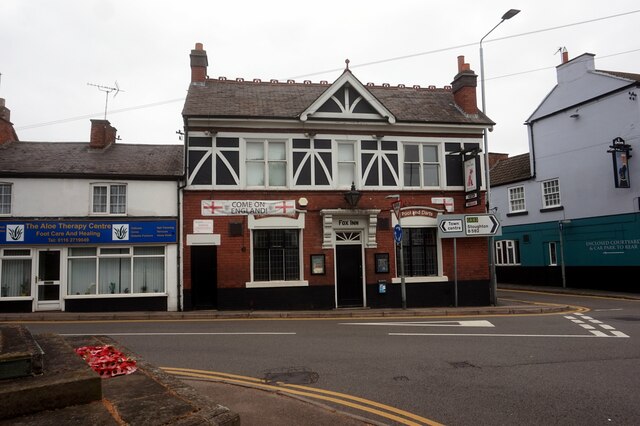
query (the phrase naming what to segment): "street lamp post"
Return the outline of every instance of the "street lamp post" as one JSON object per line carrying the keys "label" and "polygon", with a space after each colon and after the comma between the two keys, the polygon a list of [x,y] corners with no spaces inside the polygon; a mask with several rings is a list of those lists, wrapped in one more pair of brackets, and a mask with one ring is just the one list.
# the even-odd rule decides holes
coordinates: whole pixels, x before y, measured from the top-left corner
{"label": "street lamp post", "polygon": [[[481,102],[483,114],[486,114],[485,89],[485,78],[483,54],[483,49],[482,44],[485,38],[506,20],[512,18],[521,11],[517,9],[510,9],[502,16],[501,21],[497,24],[487,33],[480,39],[479,45],[481,84]],[[488,251],[489,255],[490,279],[491,303],[497,305],[497,285],[495,267],[494,245],[493,236],[489,237],[489,243]],[[484,129],[483,135],[484,158],[486,197],[485,205],[488,214],[490,211],[490,182],[489,159],[488,136],[488,129]]]}

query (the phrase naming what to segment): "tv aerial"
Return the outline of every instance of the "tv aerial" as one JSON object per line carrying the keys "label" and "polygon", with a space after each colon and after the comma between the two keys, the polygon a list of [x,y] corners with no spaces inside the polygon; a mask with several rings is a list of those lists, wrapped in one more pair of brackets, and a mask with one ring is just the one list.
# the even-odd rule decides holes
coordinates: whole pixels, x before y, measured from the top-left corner
{"label": "tv aerial", "polygon": [[115,92],[114,96],[113,97],[117,96],[118,93],[122,91],[123,92],[124,91],[120,89],[117,81],[115,81],[115,87],[110,87],[96,84],[88,83],[86,84],[90,86],[96,87],[101,91],[105,92],[105,107],[104,118],[106,121],[107,113],[108,101],[108,97],[110,93]]}

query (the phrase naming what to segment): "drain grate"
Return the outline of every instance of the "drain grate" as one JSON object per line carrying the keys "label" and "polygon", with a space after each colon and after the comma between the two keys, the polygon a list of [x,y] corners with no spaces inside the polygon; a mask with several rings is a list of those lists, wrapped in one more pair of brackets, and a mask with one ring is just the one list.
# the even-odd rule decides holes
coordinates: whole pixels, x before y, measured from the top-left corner
{"label": "drain grate", "polygon": [[288,368],[282,368],[267,370],[264,375],[263,380],[269,384],[279,383],[294,384],[309,384],[316,383],[319,379],[319,374],[310,370],[310,369],[303,367],[290,367]]}

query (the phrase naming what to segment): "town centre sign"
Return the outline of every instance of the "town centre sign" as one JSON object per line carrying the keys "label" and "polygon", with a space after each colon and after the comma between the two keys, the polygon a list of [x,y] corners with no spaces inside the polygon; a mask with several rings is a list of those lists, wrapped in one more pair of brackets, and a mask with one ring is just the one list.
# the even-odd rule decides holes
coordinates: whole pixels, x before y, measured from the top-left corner
{"label": "town centre sign", "polygon": [[494,214],[463,214],[459,215],[447,214],[439,214],[437,217],[437,224],[440,231],[440,238],[447,238],[485,237],[490,236],[501,235],[501,229],[500,224]]}

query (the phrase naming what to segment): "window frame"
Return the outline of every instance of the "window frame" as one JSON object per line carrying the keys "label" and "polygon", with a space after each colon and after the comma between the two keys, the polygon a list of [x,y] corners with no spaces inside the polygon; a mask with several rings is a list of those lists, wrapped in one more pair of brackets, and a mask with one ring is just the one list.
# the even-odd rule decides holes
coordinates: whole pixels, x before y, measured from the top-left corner
{"label": "window frame", "polygon": [[[32,285],[33,267],[34,263],[33,258],[33,253],[32,249],[5,247],[7,248],[0,248],[0,300],[11,300],[15,298],[32,298]],[[16,295],[8,295],[9,288],[6,284],[6,280],[3,279],[4,269],[6,268],[5,261],[18,260],[29,261],[29,278],[26,284],[20,286],[20,294]]]}
{"label": "window frame", "polygon": [[[98,216],[120,216],[127,215],[128,205],[128,185],[125,183],[91,183],[91,215]],[[112,212],[113,205],[118,206],[121,204],[112,202],[112,197],[123,196],[120,194],[111,194],[115,187],[120,188],[124,188],[124,202],[122,206],[123,211]],[[102,189],[106,188],[106,198],[104,206],[106,211],[96,211],[97,204],[96,203],[96,189]]]}
{"label": "window frame", "polygon": [[[103,246],[71,247],[67,255],[67,293],[65,297],[139,297],[146,294],[157,296],[164,296],[168,294],[167,283],[167,247],[163,245],[151,245],[147,246]],[[111,293],[111,292],[100,291],[101,263],[112,259],[127,259],[129,263],[128,279],[129,285],[124,291]],[[148,292],[144,290],[146,282],[141,285],[136,281],[136,260],[144,259],[159,258],[163,259],[162,266],[162,287],[156,291],[153,290]],[[90,259],[94,260],[94,271],[95,275],[93,283],[87,289],[84,293],[72,294],[72,280],[71,275],[73,268],[71,265],[74,260],[79,260],[82,259]],[[141,249],[144,248],[162,248],[162,254],[142,254],[136,253],[136,249]],[[74,248],[83,249],[93,249],[94,253],[71,254]],[[139,287],[141,291],[133,291]],[[94,292],[87,292],[93,288]]]}
{"label": "window frame", "polygon": [[[509,213],[518,213],[527,211],[526,208],[526,196],[525,194],[526,190],[524,185],[520,185],[508,188],[509,202]],[[514,193],[519,191],[521,196],[519,197],[514,196]],[[516,208],[516,204],[521,204],[521,208]]]}
{"label": "window frame", "polygon": [[[440,276],[438,257],[438,232],[437,228],[426,226],[414,227],[405,227],[402,246],[404,265],[404,273],[405,277],[436,277]],[[424,251],[422,259],[425,265],[425,272],[429,265],[429,260],[431,261],[434,271],[430,274],[414,274],[414,268],[412,268],[412,255],[413,247],[422,247]],[[433,240],[431,244],[427,244],[426,237],[422,245],[414,244],[411,243],[413,233],[419,230],[424,230],[425,234],[432,233]],[[400,270],[399,266],[400,264],[399,245],[396,245],[396,269],[398,276]],[[429,250],[433,250],[433,257],[429,259]]]}
{"label": "window frame", "polygon": [[[290,174],[291,159],[290,158],[291,146],[290,139],[278,138],[268,138],[262,139],[248,138],[244,140],[244,154],[243,158],[244,170],[243,176],[244,180],[245,188],[259,188],[286,189],[291,181]],[[270,165],[284,164],[284,183],[281,185],[270,185]],[[263,183],[260,185],[249,184],[249,172],[254,169],[259,164],[262,170]],[[282,144],[284,148],[284,159],[270,159],[270,144]],[[258,159],[249,159],[248,154],[250,145],[262,143],[262,158]]]}
{"label": "window frame", "polygon": [[[441,172],[442,170],[442,163],[440,143],[414,141],[416,142],[402,142],[402,165],[402,183],[403,187],[408,189],[425,188],[440,188],[442,180]],[[418,166],[419,184],[409,186],[406,181],[406,166],[409,164],[414,164]],[[436,175],[438,181],[436,185],[427,185],[425,182],[425,171],[427,166],[436,166]],[[406,148],[410,146],[416,146],[418,149],[418,161],[407,161],[406,156]],[[436,149],[436,162],[426,160],[424,151],[426,147],[431,147]]]}
{"label": "window frame", "polygon": [[498,266],[517,266],[521,264],[519,242],[519,240],[495,240],[495,264]]}
{"label": "window frame", "polygon": [[[9,216],[12,214],[13,194],[13,184],[8,182],[0,182],[0,216]],[[8,202],[3,202],[4,198],[8,199]],[[4,211],[4,208],[7,208],[7,211]]]}
{"label": "window frame", "polygon": [[558,266],[558,256],[557,243],[554,241],[549,241],[548,244],[549,266]]}
{"label": "window frame", "polygon": [[[549,179],[541,182],[541,192],[543,209],[557,208],[562,206],[561,198],[560,183],[559,178],[555,178],[553,179]],[[555,200],[556,202],[552,204]]]}

